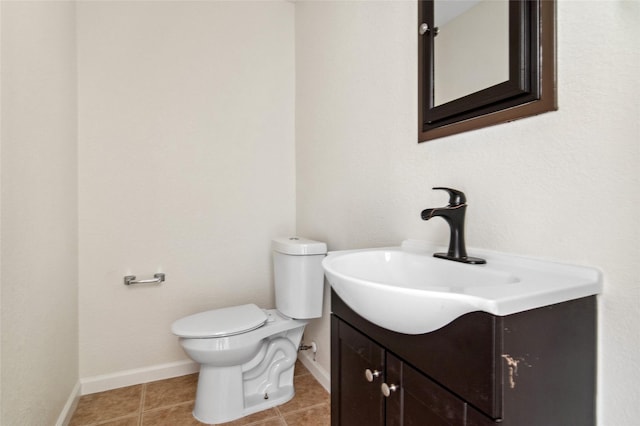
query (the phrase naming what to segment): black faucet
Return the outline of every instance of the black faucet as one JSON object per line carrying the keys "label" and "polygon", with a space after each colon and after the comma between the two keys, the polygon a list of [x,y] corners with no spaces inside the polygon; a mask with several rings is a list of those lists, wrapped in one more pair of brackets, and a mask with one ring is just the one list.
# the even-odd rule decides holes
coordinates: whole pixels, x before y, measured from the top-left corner
{"label": "black faucet", "polygon": [[434,187],[433,190],[444,190],[448,192],[450,197],[449,205],[440,208],[426,209],[422,211],[421,216],[423,220],[428,220],[434,217],[439,216],[446,220],[450,227],[450,241],[447,253],[434,253],[435,257],[471,264],[486,264],[484,259],[467,256],[464,238],[464,223],[466,208],[467,207],[465,193],[454,189],[442,187]]}

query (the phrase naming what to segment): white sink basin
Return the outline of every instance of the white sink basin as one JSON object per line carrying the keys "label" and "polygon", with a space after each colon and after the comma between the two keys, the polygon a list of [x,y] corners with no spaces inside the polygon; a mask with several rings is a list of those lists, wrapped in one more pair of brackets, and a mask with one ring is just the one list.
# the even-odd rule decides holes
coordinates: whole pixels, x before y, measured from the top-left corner
{"label": "white sink basin", "polygon": [[501,316],[601,293],[602,288],[602,277],[600,271],[594,268],[569,265],[480,250],[473,250],[473,255],[487,259],[486,265],[470,265],[432,257],[432,253],[443,249],[420,241],[408,240],[403,242],[401,247],[380,248],[330,252],[322,262],[328,282],[343,301],[357,313],[374,324],[393,331],[409,334],[420,334],[437,330],[464,314],[474,311],[481,311]]}

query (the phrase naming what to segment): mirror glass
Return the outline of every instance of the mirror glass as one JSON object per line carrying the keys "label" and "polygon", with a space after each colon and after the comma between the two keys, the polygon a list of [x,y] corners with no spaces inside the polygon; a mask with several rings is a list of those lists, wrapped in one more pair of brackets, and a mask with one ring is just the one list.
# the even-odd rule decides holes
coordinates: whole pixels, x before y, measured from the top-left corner
{"label": "mirror glass", "polygon": [[440,105],[509,80],[509,15],[508,0],[435,0],[434,5],[434,24],[437,30],[434,40],[434,105]]}
{"label": "mirror glass", "polygon": [[557,109],[556,92],[556,46],[555,42],[556,0],[418,0],[419,142],[430,140],[514,120]]}

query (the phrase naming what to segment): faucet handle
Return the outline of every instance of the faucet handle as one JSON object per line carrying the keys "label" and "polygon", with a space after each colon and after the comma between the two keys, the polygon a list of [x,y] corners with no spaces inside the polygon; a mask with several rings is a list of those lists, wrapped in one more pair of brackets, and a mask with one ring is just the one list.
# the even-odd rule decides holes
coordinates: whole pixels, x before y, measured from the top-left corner
{"label": "faucet handle", "polygon": [[466,199],[465,194],[461,191],[455,189],[444,187],[434,187],[433,190],[443,190],[448,192],[450,197],[449,204],[450,206],[454,207],[466,204]]}

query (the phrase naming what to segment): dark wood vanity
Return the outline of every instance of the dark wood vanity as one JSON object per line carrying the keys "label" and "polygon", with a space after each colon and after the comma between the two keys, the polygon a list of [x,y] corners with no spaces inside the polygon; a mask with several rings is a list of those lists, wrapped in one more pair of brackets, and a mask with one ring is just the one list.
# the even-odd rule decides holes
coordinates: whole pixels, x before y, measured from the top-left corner
{"label": "dark wood vanity", "polygon": [[[595,424],[596,344],[596,297],[592,296],[501,317],[482,312],[468,313],[435,332],[418,335],[401,334],[377,326],[356,314],[332,290],[331,344],[331,410],[332,426],[387,425],[453,426],[490,425],[498,423],[504,426],[586,426]],[[385,397],[381,389],[384,383],[389,396]]]}

